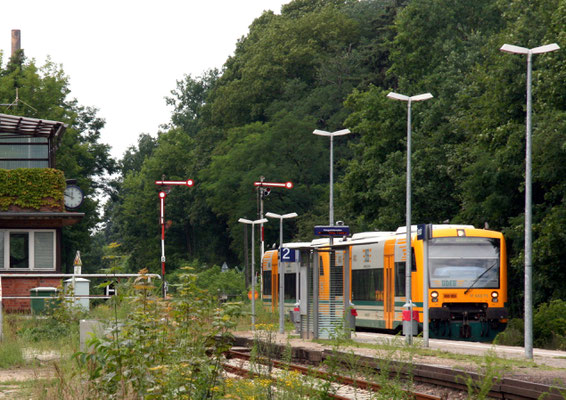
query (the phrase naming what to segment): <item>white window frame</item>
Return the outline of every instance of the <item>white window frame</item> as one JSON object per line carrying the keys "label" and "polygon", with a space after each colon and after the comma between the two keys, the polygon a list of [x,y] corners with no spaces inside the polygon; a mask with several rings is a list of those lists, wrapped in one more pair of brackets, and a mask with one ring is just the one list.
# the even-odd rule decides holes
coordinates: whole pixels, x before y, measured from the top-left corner
{"label": "white window frame", "polygon": [[[57,253],[56,242],[57,238],[56,231],[51,229],[36,229],[32,230],[24,229],[1,229],[0,232],[2,232],[4,237],[4,260],[3,268],[0,266],[0,271],[52,271],[56,270],[56,259]],[[28,248],[29,268],[10,268],[10,233],[28,233],[29,237],[28,242]],[[52,268],[35,268],[35,232],[49,232],[53,233],[53,251]]]}

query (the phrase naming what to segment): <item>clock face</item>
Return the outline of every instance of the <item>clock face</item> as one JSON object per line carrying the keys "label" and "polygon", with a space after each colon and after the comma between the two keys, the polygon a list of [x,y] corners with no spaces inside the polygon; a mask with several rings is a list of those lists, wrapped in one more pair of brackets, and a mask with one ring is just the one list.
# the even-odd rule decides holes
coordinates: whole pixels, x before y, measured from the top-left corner
{"label": "clock face", "polygon": [[64,192],[64,202],[66,207],[70,209],[74,209],[79,207],[83,203],[84,195],[82,191],[78,186],[72,185],[68,185]]}

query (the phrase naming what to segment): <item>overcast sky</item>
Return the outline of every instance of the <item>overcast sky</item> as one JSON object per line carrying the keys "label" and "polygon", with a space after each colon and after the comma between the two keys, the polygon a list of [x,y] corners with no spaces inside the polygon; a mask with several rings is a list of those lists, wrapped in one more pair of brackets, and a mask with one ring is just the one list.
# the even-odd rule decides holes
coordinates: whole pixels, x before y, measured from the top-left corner
{"label": "overcast sky", "polygon": [[76,97],[82,105],[99,108],[98,115],[106,120],[106,126],[102,134],[102,142],[112,145],[112,156],[120,157],[129,146],[135,144],[140,133],[156,134],[160,124],[169,122],[171,108],[165,105],[164,97],[169,95],[184,74],[199,76],[208,68],[220,68],[229,55],[233,54],[237,40],[247,33],[249,25],[267,9],[280,14],[281,5],[291,0],[162,0],[158,1],[102,0],[93,1],[73,0],[2,0],[0,27],[0,49],[4,52],[4,64],[11,53],[11,29],[21,29],[21,45],[28,58],[34,58],[41,66],[49,55],[53,62],[63,65],[64,72],[70,77],[71,97]]}

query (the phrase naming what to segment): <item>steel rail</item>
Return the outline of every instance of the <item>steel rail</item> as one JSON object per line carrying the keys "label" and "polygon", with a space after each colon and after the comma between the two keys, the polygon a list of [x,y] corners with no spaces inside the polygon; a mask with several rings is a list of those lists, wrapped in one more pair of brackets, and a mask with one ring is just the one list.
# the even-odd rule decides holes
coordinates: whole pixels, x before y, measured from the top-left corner
{"label": "steel rail", "polygon": [[[326,372],[319,370],[314,370],[311,368],[276,360],[268,360],[263,357],[259,361],[263,363],[271,362],[273,366],[298,372],[304,375],[313,376],[320,379],[329,380],[345,385],[361,389],[375,392],[379,392],[383,388],[378,384],[360,379],[356,379]],[[402,390],[407,394],[416,400],[440,400],[440,397],[431,395]],[[230,350],[228,353],[231,357],[247,360],[251,359],[248,353],[237,352]]]}
{"label": "steel rail", "polygon": [[[388,361],[392,373],[409,374],[414,381],[462,391],[468,391],[466,382],[469,380],[480,383],[485,377],[477,373],[445,367],[414,363],[410,364],[398,361]],[[494,381],[489,395],[496,398],[502,398],[512,400],[534,400],[544,397],[545,400],[564,400],[564,394],[566,390],[566,382],[552,385],[520,380],[503,376],[500,380]],[[300,346],[300,356],[309,362],[317,364],[330,357],[350,356],[348,353],[326,350],[310,350]],[[374,357],[358,355],[357,365],[380,370],[380,359]],[[236,345],[249,348],[254,345],[254,340],[242,337],[236,337]],[[281,345],[276,345],[279,353],[283,354],[285,347]]]}
{"label": "steel rail", "polygon": [[[276,383],[277,379],[273,377],[268,377],[264,375],[254,372],[244,368],[228,364],[222,363],[223,370],[230,372],[234,374],[242,377],[263,378],[267,378]],[[340,400],[351,400],[351,398],[346,397],[331,393],[324,393],[329,398]]]}

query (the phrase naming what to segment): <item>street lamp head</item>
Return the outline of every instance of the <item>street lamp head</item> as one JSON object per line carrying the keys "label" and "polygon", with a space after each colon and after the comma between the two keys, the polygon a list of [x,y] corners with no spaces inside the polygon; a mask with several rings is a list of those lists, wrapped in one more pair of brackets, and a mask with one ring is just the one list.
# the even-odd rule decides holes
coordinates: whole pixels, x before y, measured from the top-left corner
{"label": "street lamp head", "polygon": [[292,213],[290,213],[282,215],[282,218],[293,218],[298,216],[298,214],[294,212]]}
{"label": "street lamp head", "polygon": [[401,101],[410,101],[412,102],[428,100],[429,99],[434,97],[431,93],[427,93],[416,95],[411,97],[393,92],[391,92],[386,96],[389,98]]}
{"label": "street lamp head", "polygon": [[265,218],[259,219],[254,221],[242,218],[241,217],[238,221],[238,222],[248,224],[254,225],[260,223],[265,223],[269,221]]}
{"label": "street lamp head", "polygon": [[433,95],[430,93],[425,93],[423,94],[422,94],[414,96],[411,97],[411,101],[424,101],[433,98]]}
{"label": "street lamp head", "polygon": [[538,54],[545,53],[553,51],[560,49],[560,48],[556,43],[552,43],[552,44],[545,45],[531,49],[531,52],[534,54]]}
{"label": "street lamp head", "polygon": [[321,136],[331,136],[330,132],[325,131],[316,129],[313,132],[313,134]]}
{"label": "street lamp head", "polygon": [[513,45],[505,44],[500,48],[500,51],[516,54],[528,54],[530,49],[522,47]]}
{"label": "street lamp head", "polygon": [[393,99],[403,101],[409,101],[409,96],[404,95],[393,92],[391,92],[387,94],[387,97]]}
{"label": "street lamp head", "polygon": [[505,44],[500,48],[501,51],[514,54],[540,54],[549,52],[554,51],[561,48],[555,43],[551,43],[553,44],[548,44],[530,49],[518,46],[513,45]]}
{"label": "street lamp head", "polygon": [[348,129],[343,129],[338,131],[332,132],[332,136],[338,136],[345,135],[350,133],[352,132]]}
{"label": "street lamp head", "polygon": [[298,215],[296,212],[285,214],[282,215],[270,212],[268,212],[264,215],[267,217],[272,218],[284,219],[297,217]]}
{"label": "street lamp head", "polygon": [[313,134],[321,136],[338,136],[345,135],[350,133],[352,132],[348,129],[345,129],[333,132],[329,132],[321,130],[315,129],[313,132]]}

